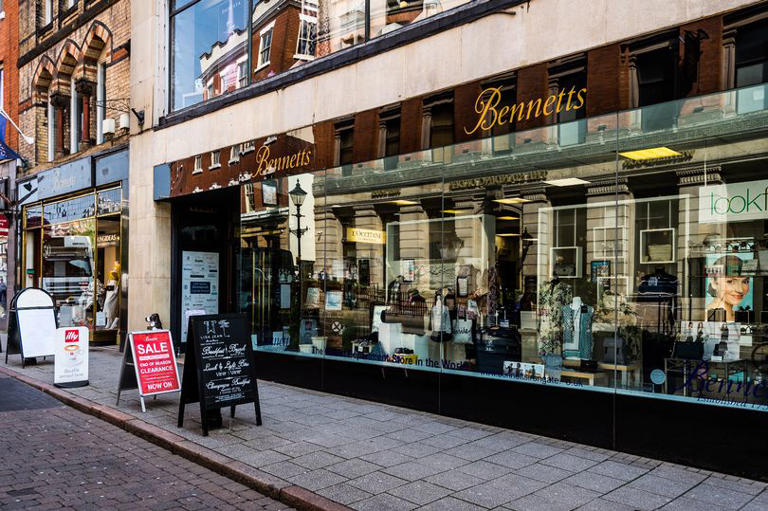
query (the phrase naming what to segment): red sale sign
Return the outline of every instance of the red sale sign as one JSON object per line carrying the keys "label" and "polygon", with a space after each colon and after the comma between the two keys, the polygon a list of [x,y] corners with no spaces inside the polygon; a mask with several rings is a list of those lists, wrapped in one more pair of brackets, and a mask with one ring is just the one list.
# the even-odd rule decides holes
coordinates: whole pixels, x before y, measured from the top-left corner
{"label": "red sale sign", "polygon": [[180,383],[173,345],[169,331],[149,331],[130,334],[132,352],[140,394],[142,396],[178,391],[180,390]]}

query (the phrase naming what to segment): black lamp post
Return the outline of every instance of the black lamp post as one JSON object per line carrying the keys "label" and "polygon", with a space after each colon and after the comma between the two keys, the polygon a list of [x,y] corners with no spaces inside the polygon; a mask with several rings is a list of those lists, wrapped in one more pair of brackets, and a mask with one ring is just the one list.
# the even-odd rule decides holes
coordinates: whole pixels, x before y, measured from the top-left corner
{"label": "black lamp post", "polygon": [[302,189],[297,178],[295,186],[289,193],[291,200],[296,207],[296,211],[295,215],[297,220],[297,225],[295,230],[293,231],[297,238],[297,261],[299,268],[299,274],[301,277],[301,236],[309,229],[307,228],[302,229],[300,223],[301,223],[301,219],[304,215],[301,214],[301,207],[308,193]]}

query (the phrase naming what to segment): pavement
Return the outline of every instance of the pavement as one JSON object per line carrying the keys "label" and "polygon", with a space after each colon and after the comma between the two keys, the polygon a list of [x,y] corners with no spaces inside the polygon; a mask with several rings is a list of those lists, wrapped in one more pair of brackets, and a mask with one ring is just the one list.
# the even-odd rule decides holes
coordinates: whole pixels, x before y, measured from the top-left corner
{"label": "pavement", "polygon": [[211,509],[275,510],[290,509],[287,505],[264,496],[254,490],[137,437],[118,427],[67,406],[58,400],[12,378],[0,376],[0,448],[2,463],[0,470],[0,509],[50,510],[151,509],[186,510]]}
{"label": "pavement", "polygon": [[90,386],[67,390],[52,388],[53,363],[48,360],[22,370],[19,357],[12,357],[7,366],[0,364],[0,373],[11,374],[75,407],[84,410],[298,509],[410,510],[414,509],[476,511],[488,510],[547,511],[574,510],[734,510],[755,511],[768,509],[766,483],[510,430],[260,380],[259,385],[264,425],[256,427],[253,406],[238,406],[236,419],[223,412],[223,427],[203,438],[197,406],[188,406],[183,429],[177,427],[178,394],[167,394],[147,402],[147,413],[141,413],[136,391],[124,391],[119,406],[114,406],[121,355],[113,350],[92,349],[90,356]]}

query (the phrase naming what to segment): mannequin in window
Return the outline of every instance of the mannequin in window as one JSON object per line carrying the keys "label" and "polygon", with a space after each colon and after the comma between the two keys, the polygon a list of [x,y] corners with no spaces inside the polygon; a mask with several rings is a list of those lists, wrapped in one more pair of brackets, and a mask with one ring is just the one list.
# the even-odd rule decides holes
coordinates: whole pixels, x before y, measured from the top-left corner
{"label": "mannequin in window", "polygon": [[551,281],[542,285],[540,289],[539,302],[539,309],[541,313],[539,351],[543,354],[561,354],[563,338],[563,307],[571,302],[573,296],[571,287],[563,282],[556,275]]}
{"label": "mannequin in window", "polygon": [[575,357],[588,360],[592,359],[593,338],[592,337],[592,321],[594,314],[594,309],[583,303],[581,297],[575,296],[570,304],[566,304],[562,308],[563,320],[563,352],[566,357]]}

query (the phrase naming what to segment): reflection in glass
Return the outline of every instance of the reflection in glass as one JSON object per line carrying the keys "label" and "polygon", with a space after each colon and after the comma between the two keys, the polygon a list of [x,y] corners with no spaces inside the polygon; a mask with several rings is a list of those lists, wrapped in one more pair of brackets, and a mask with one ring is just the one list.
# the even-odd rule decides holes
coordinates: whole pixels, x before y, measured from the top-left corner
{"label": "reflection in glass", "polygon": [[247,66],[248,56],[246,22],[248,15],[248,0],[207,0],[197,2],[171,17],[172,49],[172,109],[176,110],[225,93],[241,87],[247,83]]}

